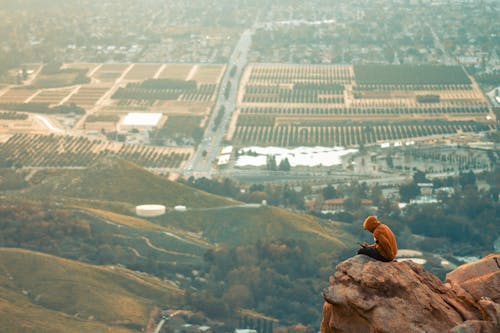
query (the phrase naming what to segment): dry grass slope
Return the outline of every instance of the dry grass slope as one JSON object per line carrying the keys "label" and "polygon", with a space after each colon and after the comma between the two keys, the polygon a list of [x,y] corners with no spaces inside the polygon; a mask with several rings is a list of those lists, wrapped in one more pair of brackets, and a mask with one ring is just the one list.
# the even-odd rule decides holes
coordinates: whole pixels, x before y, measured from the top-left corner
{"label": "dry grass slope", "polygon": [[103,333],[107,332],[120,333],[131,333],[136,331],[123,328],[110,326],[97,322],[87,322],[57,311],[50,310],[38,305],[34,305],[27,297],[2,286],[0,289],[0,326],[4,332],[15,333],[61,333],[70,332],[93,333]]}
{"label": "dry grass slope", "polygon": [[307,243],[313,254],[330,253],[342,250],[354,243],[353,237],[339,228],[334,228],[329,223],[304,214],[298,214],[281,208],[273,207],[249,208],[236,207],[228,208],[169,213],[157,221],[162,224],[182,228],[192,232],[201,232],[205,238],[215,243],[236,246],[248,244],[253,244],[259,240],[264,241],[274,239],[294,239]]}
{"label": "dry grass slope", "polygon": [[[13,328],[10,332],[25,326],[36,326],[35,322],[57,324],[63,327],[65,322],[71,323],[76,318],[83,320],[97,332],[100,324],[104,332],[105,326],[128,327],[145,327],[149,312],[157,305],[176,304],[182,292],[158,279],[146,275],[142,275],[119,267],[104,267],[85,264],[41,253],[18,249],[1,248],[0,253],[0,274],[1,288],[6,291],[0,299],[9,315],[14,317],[11,323]],[[19,312],[18,309],[27,306],[31,311]],[[42,314],[54,317],[54,322],[41,316]],[[92,323],[87,322],[88,318],[93,318]],[[52,331],[58,331],[55,326]],[[85,330],[76,329],[80,332]]]}
{"label": "dry grass slope", "polygon": [[48,193],[53,197],[76,198],[92,200],[128,203],[132,205],[147,204],[163,204],[170,208],[176,205],[187,205],[191,207],[211,207],[231,204],[230,200],[200,191],[181,184],[170,181],[164,177],[153,174],[131,163],[121,160],[107,159],[85,170],[64,170],[58,175],[50,178],[29,190],[28,195],[35,198],[46,198]]}

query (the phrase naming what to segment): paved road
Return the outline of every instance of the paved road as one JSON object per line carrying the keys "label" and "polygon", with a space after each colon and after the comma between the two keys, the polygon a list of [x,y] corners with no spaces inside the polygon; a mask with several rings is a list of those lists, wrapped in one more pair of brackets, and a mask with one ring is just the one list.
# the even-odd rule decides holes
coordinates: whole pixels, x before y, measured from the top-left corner
{"label": "paved road", "polygon": [[54,126],[49,119],[45,118],[46,117],[37,114],[34,117],[42,122],[47,128],[53,132],[59,133],[63,133],[65,131],[55,126]]}
{"label": "paved road", "polygon": [[155,330],[154,333],[158,333],[160,332],[162,328],[165,323],[166,320],[164,319],[162,319]]}
{"label": "paved road", "polygon": [[[230,58],[224,75],[221,81],[219,93],[211,116],[208,122],[204,136],[192,160],[187,165],[183,171],[186,176],[205,177],[210,178],[214,171],[214,166],[217,156],[225,135],[227,127],[233,113],[237,107],[237,95],[239,82],[243,71],[247,63],[247,55],[251,46],[252,36],[254,29],[247,29],[242,34]],[[214,126],[214,121],[221,107],[224,107],[225,111],[221,121],[214,132],[213,128]],[[229,82],[231,85],[227,100],[225,97],[225,90]],[[232,68],[236,66],[237,69],[233,76],[230,75]]]}

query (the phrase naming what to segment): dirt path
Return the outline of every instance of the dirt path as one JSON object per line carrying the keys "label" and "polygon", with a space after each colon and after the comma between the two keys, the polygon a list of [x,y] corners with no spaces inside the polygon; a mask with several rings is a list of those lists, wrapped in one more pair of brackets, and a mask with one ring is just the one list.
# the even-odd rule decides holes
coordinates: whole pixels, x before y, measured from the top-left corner
{"label": "dirt path", "polygon": [[153,77],[153,79],[158,79],[160,75],[164,70],[166,68],[166,64],[162,64],[159,69],[158,69]]}
{"label": "dirt path", "polygon": [[143,256],[134,248],[129,246],[128,248],[133,252],[135,256],[140,258],[144,258],[144,256]]}
{"label": "dirt path", "polygon": [[150,239],[144,236],[139,237],[144,240],[149,247],[155,250],[166,253],[176,255],[193,257],[197,257],[197,256],[190,254],[174,251],[166,250],[162,248],[158,247],[153,244],[152,243]]}
{"label": "dirt path", "polygon": [[58,103],[58,105],[62,105],[68,101],[72,96],[78,92],[81,87],[80,84],[79,86],[75,86],[71,92]]}
{"label": "dirt path", "polygon": [[199,67],[199,65],[197,64],[193,66],[188,74],[186,78],[186,81],[192,80],[192,79],[197,72]]}

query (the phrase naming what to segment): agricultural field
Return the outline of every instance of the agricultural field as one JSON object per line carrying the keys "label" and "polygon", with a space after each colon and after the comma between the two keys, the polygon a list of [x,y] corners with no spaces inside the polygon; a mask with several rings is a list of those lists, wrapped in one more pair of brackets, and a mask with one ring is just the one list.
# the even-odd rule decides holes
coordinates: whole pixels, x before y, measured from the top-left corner
{"label": "agricultural field", "polygon": [[97,102],[109,89],[108,87],[86,86],[82,86],[69,98],[68,103],[72,103],[86,108],[90,108],[94,106]]}
{"label": "agricultural field", "polygon": [[96,80],[100,84],[113,84],[122,74],[126,69],[130,67],[130,64],[101,64],[93,73],[92,78]]}
{"label": "agricultural field", "polygon": [[488,102],[478,87],[461,67],[426,65],[419,66],[401,65],[365,65],[359,66],[250,64],[243,75],[238,96],[239,107],[234,116],[228,137],[237,146],[261,145],[266,146],[312,146],[317,145],[354,147],[393,141],[408,141],[421,138],[438,137],[474,132],[488,131],[494,129],[494,122],[485,118],[493,113]]}
{"label": "agricultural field", "polygon": [[157,72],[157,71],[161,69],[162,65],[160,64],[134,64],[134,66],[127,73],[125,77],[123,78],[126,80],[136,81],[140,81],[145,80],[149,78],[153,78]]}
{"label": "agricultural field", "polygon": [[[220,81],[226,69],[225,65],[195,64],[70,63],[23,68],[30,71],[23,84],[3,86],[0,90],[0,106],[3,133],[16,134],[0,146],[0,156],[21,165],[31,167],[85,167],[104,156],[113,155],[152,169],[180,169],[192,155],[196,144],[201,140],[206,122],[212,111]],[[120,122],[128,113],[161,113],[166,120],[152,128],[152,137],[141,132],[148,126],[134,128],[128,134],[120,133]],[[64,132],[71,134],[73,130],[80,132],[101,132],[106,134],[107,138],[121,141],[126,135],[134,145],[104,140],[98,140],[91,137],[55,136],[49,133]],[[52,115],[33,122],[39,115],[27,117],[27,113]],[[157,145],[147,147],[143,143]]]}
{"label": "agricultural field", "polygon": [[29,100],[33,103],[57,104],[58,104],[70,94],[73,90],[74,89],[63,88],[65,89],[60,89],[42,90]]}
{"label": "agricultural field", "polygon": [[34,89],[13,88],[6,91],[1,95],[0,96],[0,103],[23,103],[29,98],[38,92]]}
{"label": "agricultural field", "polygon": [[224,72],[225,66],[221,65],[197,65],[197,69],[194,73],[191,79],[192,79],[200,83],[217,84],[222,78]]}
{"label": "agricultural field", "polygon": [[55,88],[88,83],[91,80],[87,77],[88,69],[86,68],[65,68],[61,65],[54,64],[56,65],[44,65],[40,72],[34,79],[32,85],[38,89]]}
{"label": "agricultural field", "polygon": [[109,156],[114,156],[129,161],[146,168],[159,169],[174,169],[182,167],[193,153],[193,148],[173,148],[153,147],[141,145],[133,145],[74,136],[17,134],[10,137],[6,142],[0,143],[0,159],[7,160],[25,167],[51,167],[55,168],[70,167],[88,167],[102,158]]}
{"label": "agricultural field", "polygon": [[167,64],[164,68],[160,73],[158,77],[160,79],[170,79],[187,80],[189,75],[190,74],[192,69],[195,65],[191,64]]}

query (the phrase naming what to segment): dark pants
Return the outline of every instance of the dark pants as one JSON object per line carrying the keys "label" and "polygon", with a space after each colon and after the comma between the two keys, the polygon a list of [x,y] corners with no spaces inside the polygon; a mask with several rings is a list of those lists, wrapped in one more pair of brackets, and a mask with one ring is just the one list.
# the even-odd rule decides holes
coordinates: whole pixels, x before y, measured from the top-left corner
{"label": "dark pants", "polygon": [[382,256],[375,248],[369,247],[363,248],[362,246],[357,252],[357,254],[363,254],[368,256],[374,259],[385,262],[389,262],[392,261]]}

